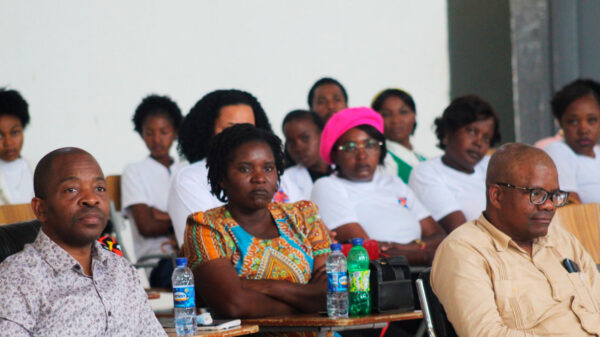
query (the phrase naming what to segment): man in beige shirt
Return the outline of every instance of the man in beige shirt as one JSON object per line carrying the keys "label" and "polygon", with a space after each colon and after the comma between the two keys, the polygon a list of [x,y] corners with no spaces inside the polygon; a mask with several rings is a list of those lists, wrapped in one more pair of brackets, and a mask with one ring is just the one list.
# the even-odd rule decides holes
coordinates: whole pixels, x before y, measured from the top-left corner
{"label": "man in beige shirt", "polygon": [[[566,193],[559,190],[557,171],[553,162],[543,151],[524,144],[506,144],[496,151],[490,161],[487,173],[487,206],[480,218],[462,225],[448,236],[439,247],[433,262],[431,282],[434,291],[445,308],[448,318],[460,336],[600,336],[600,277],[593,260],[576,239],[561,227],[550,223],[557,207],[563,206],[567,198]],[[572,261],[577,272],[569,272],[563,263],[566,258]]]}

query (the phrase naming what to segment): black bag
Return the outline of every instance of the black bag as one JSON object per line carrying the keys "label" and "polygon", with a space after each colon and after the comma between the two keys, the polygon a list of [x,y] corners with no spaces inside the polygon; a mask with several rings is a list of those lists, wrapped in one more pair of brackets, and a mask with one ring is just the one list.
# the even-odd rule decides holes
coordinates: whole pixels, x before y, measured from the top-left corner
{"label": "black bag", "polygon": [[370,279],[372,306],[372,311],[380,313],[392,311],[396,311],[401,312],[414,310],[414,297],[410,269],[406,257],[402,256],[394,256],[392,257],[386,257],[370,261]]}

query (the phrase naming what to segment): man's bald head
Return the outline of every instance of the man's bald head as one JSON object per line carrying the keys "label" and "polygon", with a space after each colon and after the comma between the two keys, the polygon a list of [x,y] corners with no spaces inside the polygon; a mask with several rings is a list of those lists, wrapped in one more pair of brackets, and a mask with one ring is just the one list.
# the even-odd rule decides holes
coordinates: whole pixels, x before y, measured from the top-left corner
{"label": "man's bald head", "polygon": [[56,163],[68,156],[77,155],[86,155],[93,158],[93,156],[86,151],[75,147],[63,147],[55,150],[47,154],[40,160],[35,169],[34,176],[34,190],[35,196],[42,199],[46,198],[49,179],[54,173],[53,171]]}
{"label": "man's bald head", "polygon": [[500,182],[516,183],[515,181],[523,176],[524,168],[529,167],[533,167],[539,165],[543,165],[556,170],[555,164],[552,160],[544,151],[526,144],[518,143],[507,143],[497,149],[489,161],[486,178],[486,184],[488,185]]}

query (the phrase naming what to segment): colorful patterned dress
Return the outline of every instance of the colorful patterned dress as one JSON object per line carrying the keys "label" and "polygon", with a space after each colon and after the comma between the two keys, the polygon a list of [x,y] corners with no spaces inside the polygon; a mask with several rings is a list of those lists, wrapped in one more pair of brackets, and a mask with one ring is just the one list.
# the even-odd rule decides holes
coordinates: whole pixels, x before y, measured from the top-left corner
{"label": "colorful patterned dress", "polygon": [[[306,285],[310,280],[315,257],[330,253],[330,239],[326,229],[319,216],[316,205],[309,201],[300,201],[292,204],[272,203],[268,206],[279,232],[280,236],[270,239],[257,238],[248,233],[233,218],[225,206],[190,215],[186,228],[183,252],[188,259],[191,268],[214,259],[227,258],[231,261],[239,276],[248,279],[262,280],[260,279],[283,280]],[[284,336],[314,336],[314,333],[288,334]]]}

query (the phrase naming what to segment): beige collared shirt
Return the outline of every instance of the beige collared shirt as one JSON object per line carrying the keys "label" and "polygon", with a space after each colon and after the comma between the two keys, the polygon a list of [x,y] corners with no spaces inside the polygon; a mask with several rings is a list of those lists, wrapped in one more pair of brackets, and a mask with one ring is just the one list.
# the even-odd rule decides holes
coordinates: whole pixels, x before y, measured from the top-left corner
{"label": "beige collared shirt", "polygon": [[[600,277],[593,260],[574,237],[560,226],[552,224],[546,236],[534,240],[531,256],[481,215],[479,219],[464,224],[450,234],[438,248],[433,262],[431,282],[434,291],[443,305],[450,320],[459,336],[600,336]],[[576,261],[582,273],[568,273],[561,263],[566,258]]]}

